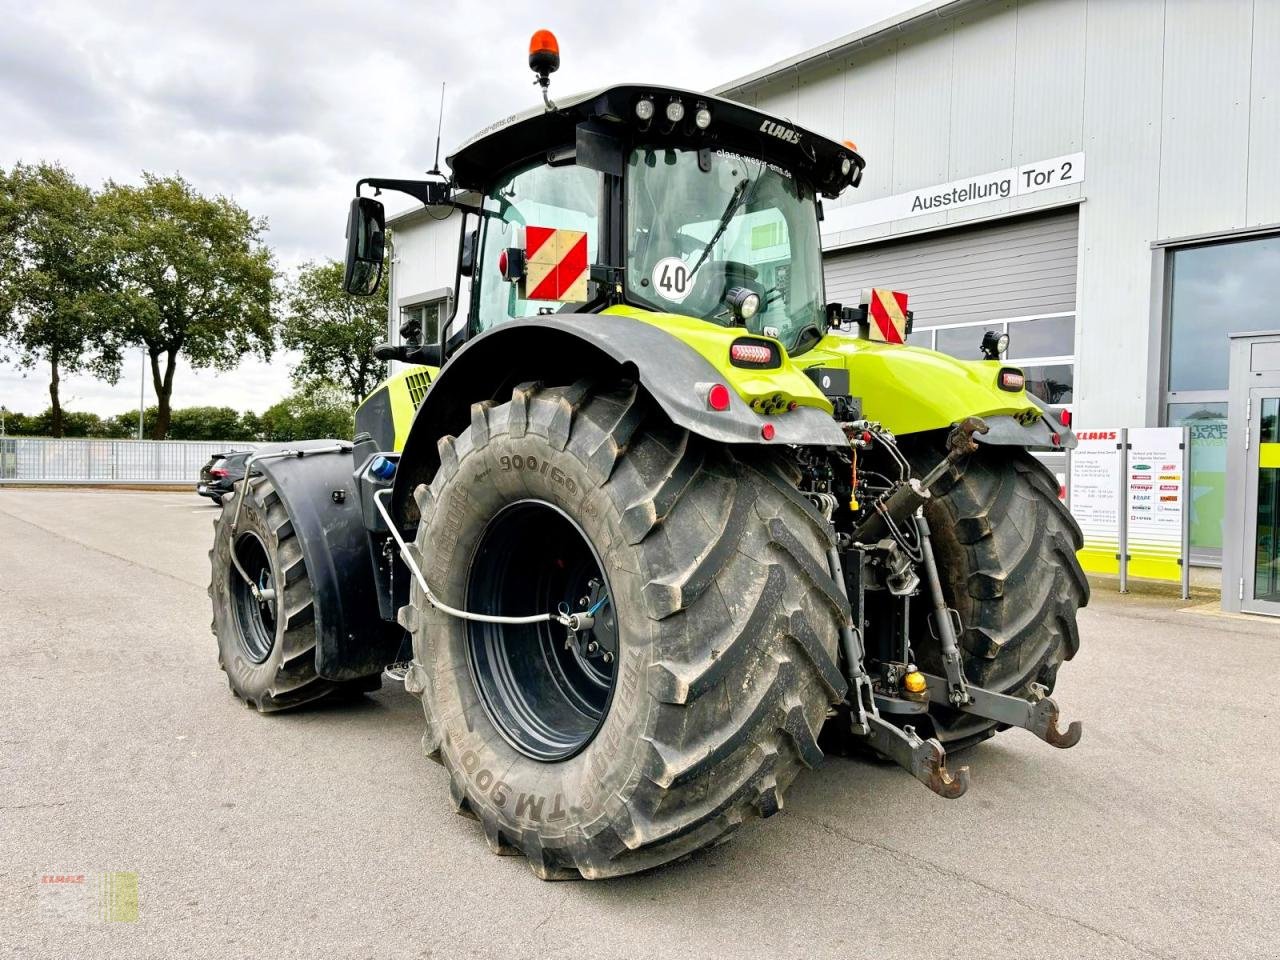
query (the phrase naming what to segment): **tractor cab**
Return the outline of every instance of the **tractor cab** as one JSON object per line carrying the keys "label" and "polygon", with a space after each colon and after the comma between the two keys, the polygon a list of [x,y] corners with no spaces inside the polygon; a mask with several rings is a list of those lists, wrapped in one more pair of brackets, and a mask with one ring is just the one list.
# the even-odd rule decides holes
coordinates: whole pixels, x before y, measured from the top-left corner
{"label": "tractor cab", "polygon": [[[429,204],[448,203],[465,212],[460,274],[473,278],[465,323],[452,323],[453,337],[440,345],[443,360],[467,339],[512,319],[567,313],[593,313],[620,304],[663,315],[679,315],[776,339],[794,354],[812,347],[826,331],[819,224],[822,200],[860,182],[865,162],[850,144],[840,144],[733,101],[658,85],[623,85],[577,96],[500,121],[466,142],[448,160],[453,172],[449,183],[362,180],[373,187],[406,190]],[[349,243],[380,231],[381,207],[367,197],[353,201]],[[357,293],[376,289],[376,272],[361,268],[358,247],[348,271]]]}

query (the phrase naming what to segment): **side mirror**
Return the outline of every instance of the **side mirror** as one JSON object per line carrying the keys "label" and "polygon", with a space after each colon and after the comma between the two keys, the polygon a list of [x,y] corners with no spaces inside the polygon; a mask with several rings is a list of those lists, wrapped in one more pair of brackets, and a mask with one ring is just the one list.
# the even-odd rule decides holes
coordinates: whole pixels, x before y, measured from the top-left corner
{"label": "side mirror", "polygon": [[459,267],[459,271],[462,276],[471,277],[474,273],[478,232],[478,228],[464,233]]}
{"label": "side mirror", "polygon": [[351,201],[346,233],[346,251],[343,287],[347,293],[356,296],[372,296],[377,290],[382,276],[385,248],[385,215],[383,203],[368,197],[356,197]]}

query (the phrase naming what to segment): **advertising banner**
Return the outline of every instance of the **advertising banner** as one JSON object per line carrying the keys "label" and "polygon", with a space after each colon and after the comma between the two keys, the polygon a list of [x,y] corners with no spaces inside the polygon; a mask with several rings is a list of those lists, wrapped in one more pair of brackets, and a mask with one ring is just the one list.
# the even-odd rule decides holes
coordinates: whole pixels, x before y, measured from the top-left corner
{"label": "advertising banner", "polygon": [[1116,575],[1120,570],[1119,560],[1121,533],[1123,454],[1119,430],[1082,430],[1077,434],[1078,446],[1071,452],[1069,480],[1070,509],[1084,534],[1084,545],[1077,555],[1086,572]]}
{"label": "advertising banner", "polygon": [[1126,468],[1128,573],[1137,577],[1178,582],[1182,580],[1182,565],[1184,514],[1186,508],[1187,480],[1184,468],[1183,429],[1178,427],[1160,428],[1129,428],[1128,433],[1128,463]]}

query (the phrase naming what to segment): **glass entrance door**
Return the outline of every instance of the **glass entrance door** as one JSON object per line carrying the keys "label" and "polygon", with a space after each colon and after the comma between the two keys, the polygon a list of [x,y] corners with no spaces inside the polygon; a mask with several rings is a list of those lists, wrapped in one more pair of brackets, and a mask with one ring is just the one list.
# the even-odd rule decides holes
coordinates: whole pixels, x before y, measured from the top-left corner
{"label": "glass entrance door", "polygon": [[1245,529],[1244,588],[1241,609],[1245,611],[1280,615],[1280,388],[1256,388],[1251,390],[1248,403],[1249,421],[1247,425],[1249,441],[1246,454]]}

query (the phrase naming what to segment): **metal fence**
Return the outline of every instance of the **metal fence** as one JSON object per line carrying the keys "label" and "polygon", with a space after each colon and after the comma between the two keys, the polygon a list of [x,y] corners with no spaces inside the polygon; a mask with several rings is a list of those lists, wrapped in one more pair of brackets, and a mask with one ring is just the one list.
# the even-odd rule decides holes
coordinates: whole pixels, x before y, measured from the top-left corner
{"label": "metal fence", "polygon": [[20,483],[157,484],[194,483],[202,466],[216,453],[254,449],[258,444],[211,441],[168,441],[0,437],[0,483]]}

